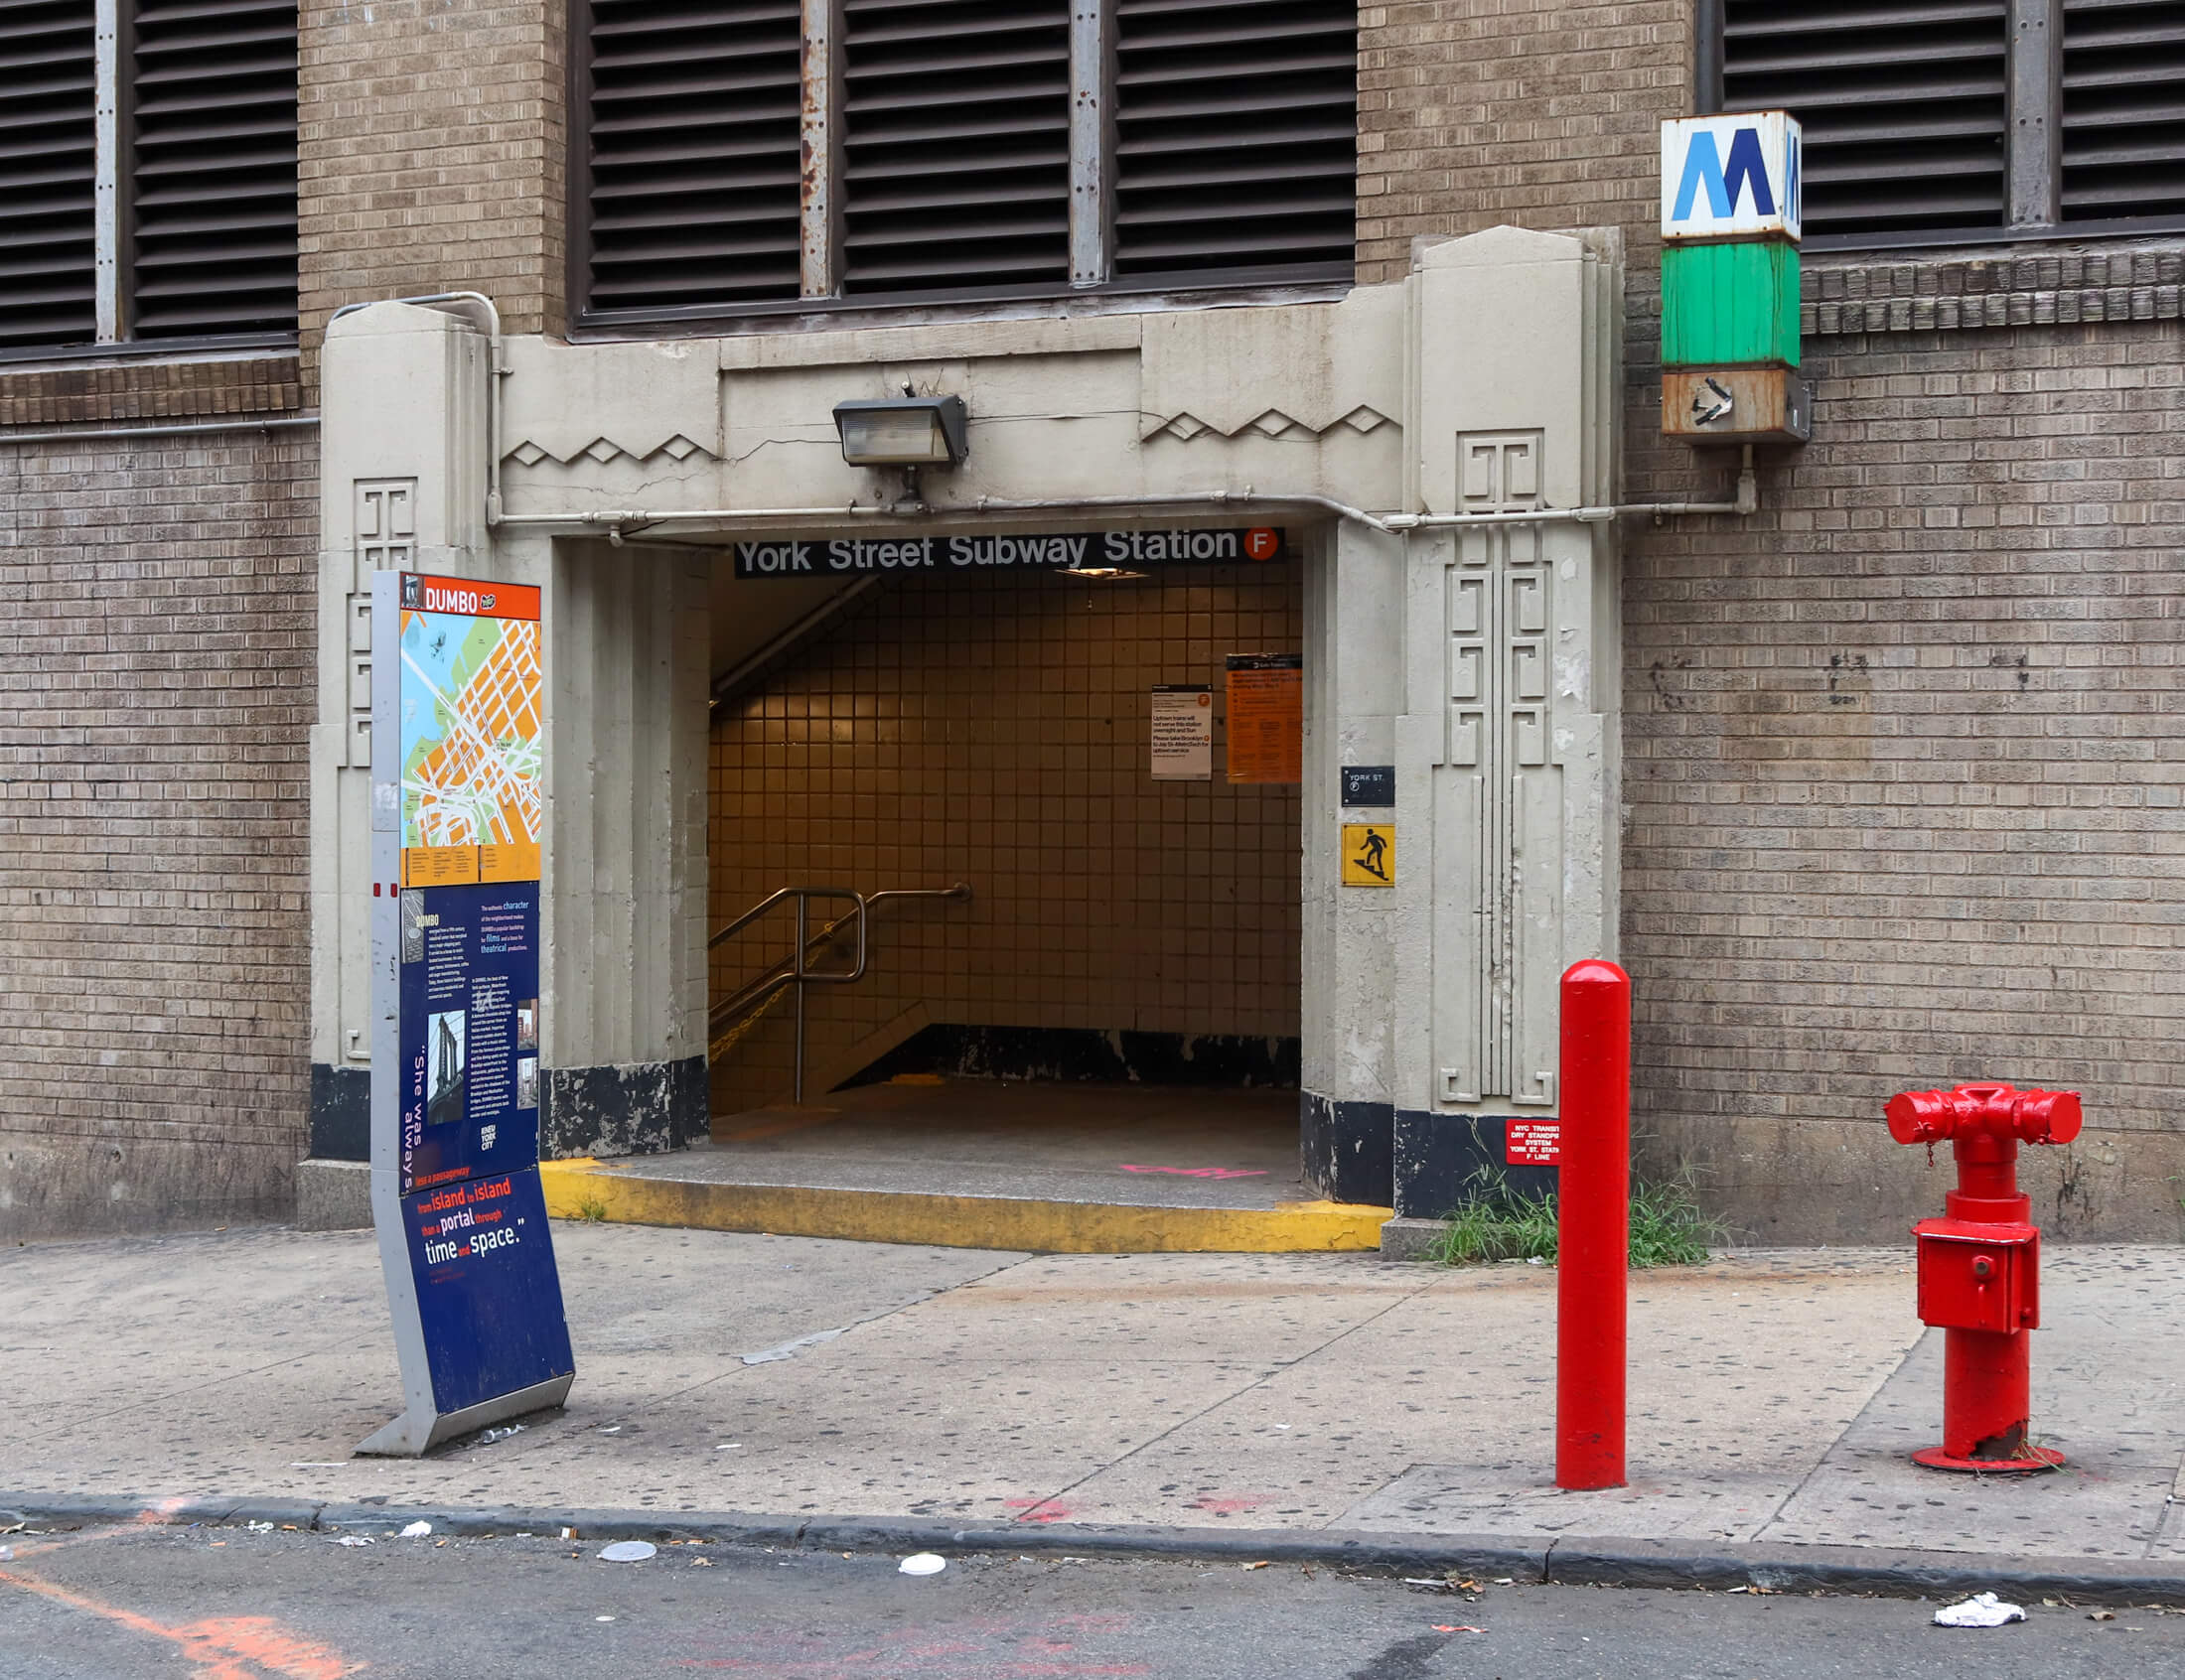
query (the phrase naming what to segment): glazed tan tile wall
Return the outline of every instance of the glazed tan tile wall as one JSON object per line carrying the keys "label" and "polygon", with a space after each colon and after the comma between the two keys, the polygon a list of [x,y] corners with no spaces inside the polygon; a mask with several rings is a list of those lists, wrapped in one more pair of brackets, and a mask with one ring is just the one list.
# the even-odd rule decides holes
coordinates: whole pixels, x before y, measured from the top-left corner
{"label": "glazed tan tile wall", "polygon": [[[1295,570],[1237,578],[1218,569],[1181,572],[1139,583],[1096,584],[1038,575],[937,579],[884,586],[877,601],[715,719],[712,735],[711,909],[718,926],[783,885],[807,883],[871,890],[971,884],[971,904],[908,903],[875,912],[871,974],[860,986],[810,989],[808,1069],[843,1071],[918,1005],[933,1023],[1284,1037],[1298,1033],[1299,788],[1226,783],[1223,661],[1229,652],[1301,650],[1303,598]],[[1213,781],[1154,782],[1149,775],[1149,689],[1196,681],[1216,690]],[[787,999],[713,1067],[714,1112],[731,1113],[786,1094],[791,1082],[792,1012]],[[740,939],[716,953],[712,988],[719,999],[793,943],[785,913],[759,939]]]}

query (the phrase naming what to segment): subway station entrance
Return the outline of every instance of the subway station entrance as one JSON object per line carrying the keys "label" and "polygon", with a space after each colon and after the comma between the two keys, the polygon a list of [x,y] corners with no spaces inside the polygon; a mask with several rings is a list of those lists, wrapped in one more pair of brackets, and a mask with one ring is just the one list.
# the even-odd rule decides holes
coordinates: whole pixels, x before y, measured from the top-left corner
{"label": "subway station entrance", "polygon": [[[1086,532],[1087,541],[980,533],[952,564],[936,540],[841,545],[830,568],[827,543],[736,545],[716,562],[709,753],[709,1143],[619,1170],[673,1182],[679,1219],[739,1228],[1040,1249],[1374,1247],[1382,1213],[1311,1202],[1299,1160],[1300,771],[1305,632],[1301,534],[1262,528],[1210,533]],[[1223,563],[1174,563],[1198,551],[1238,555]]]}

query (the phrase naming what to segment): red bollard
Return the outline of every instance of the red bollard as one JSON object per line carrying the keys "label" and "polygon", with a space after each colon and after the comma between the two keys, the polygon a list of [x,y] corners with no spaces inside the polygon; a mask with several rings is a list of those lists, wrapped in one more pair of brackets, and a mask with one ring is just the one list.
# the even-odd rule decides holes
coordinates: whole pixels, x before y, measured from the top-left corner
{"label": "red bollard", "polygon": [[1624,970],[1610,962],[1590,958],[1572,965],[1562,977],[1560,1005],[1557,1385],[1556,1486],[1580,1490],[1622,1486],[1626,1480],[1627,1281],[1629,1254],[1630,980]]}
{"label": "red bollard", "polygon": [[2077,1092],[2020,1091],[2005,1082],[1897,1094],[1884,1111],[1891,1136],[1903,1144],[1952,1143],[1961,1182],[1946,1197],[1946,1215],[1916,1224],[1918,1312],[1923,1323],[1946,1330],[1943,1444],[1914,1453],[1916,1462],[1934,1469],[1987,1472],[2043,1470],[2064,1464],[2063,1454],[2029,1443],[2029,1331],[2038,1327],[2039,1229],[2030,1223],[2030,1199],[2016,1186],[2018,1144],[2064,1144],[2079,1135],[2083,1121]]}

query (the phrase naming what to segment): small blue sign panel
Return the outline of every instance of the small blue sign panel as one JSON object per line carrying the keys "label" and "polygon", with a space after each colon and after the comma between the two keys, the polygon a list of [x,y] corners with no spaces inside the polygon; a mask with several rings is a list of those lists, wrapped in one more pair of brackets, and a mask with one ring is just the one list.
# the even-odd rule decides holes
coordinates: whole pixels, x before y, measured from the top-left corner
{"label": "small blue sign panel", "polygon": [[1347,807],[1386,808],[1395,805],[1395,770],[1393,766],[1343,766],[1341,770],[1341,803]]}

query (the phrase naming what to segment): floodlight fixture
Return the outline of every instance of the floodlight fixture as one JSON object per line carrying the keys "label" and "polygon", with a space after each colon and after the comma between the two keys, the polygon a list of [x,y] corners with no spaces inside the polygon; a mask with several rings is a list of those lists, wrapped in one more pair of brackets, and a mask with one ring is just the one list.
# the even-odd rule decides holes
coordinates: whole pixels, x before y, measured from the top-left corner
{"label": "floodlight fixture", "polygon": [[857,467],[955,467],[967,459],[967,409],[960,395],[907,396],[899,398],[846,400],[835,405],[833,413],[844,461]]}

